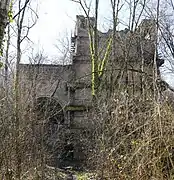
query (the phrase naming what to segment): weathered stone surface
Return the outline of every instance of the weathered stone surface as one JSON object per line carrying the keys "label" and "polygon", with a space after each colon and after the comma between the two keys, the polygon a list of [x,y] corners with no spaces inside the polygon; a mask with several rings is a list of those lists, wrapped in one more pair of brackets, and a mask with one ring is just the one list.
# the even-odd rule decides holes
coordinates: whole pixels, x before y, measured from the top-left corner
{"label": "weathered stone surface", "polygon": [[[91,64],[89,50],[89,44],[87,19],[83,16],[77,16],[77,20],[75,32],[74,37],[72,37],[72,64],[67,66],[55,65],[48,65],[44,64],[36,65],[26,65],[22,64],[20,65],[21,79],[21,88],[25,91],[23,97],[26,97],[26,93],[31,91],[32,87],[34,89],[33,94],[34,92],[36,98],[44,96],[47,97],[53,96],[59,103],[63,108],[70,105],[73,106],[90,106],[92,98],[91,97],[91,90],[90,86],[91,82]],[[154,53],[155,25],[152,20],[143,20],[139,27],[135,32],[131,32],[127,29],[119,31],[115,34],[117,39],[116,44],[115,60],[114,69],[115,76],[119,76],[119,72],[122,67],[124,70],[124,62],[127,61],[127,66],[128,74],[123,74],[122,81],[124,84],[127,80],[131,83],[140,84],[141,69],[142,57],[143,56],[146,66],[143,70],[147,73],[153,73],[153,55]],[[106,33],[99,32],[99,50],[104,49],[103,54],[101,52],[101,58],[104,54],[104,52],[107,46],[107,42],[112,33],[112,30],[110,30]],[[73,121],[74,116],[71,112],[66,117]],[[77,84],[82,84],[85,86],[80,86],[76,88]],[[93,25],[95,20],[91,18],[91,22]],[[127,50],[128,54],[124,55]],[[129,59],[129,61],[126,60],[125,57]],[[147,34],[148,38],[146,39]]]}
{"label": "weathered stone surface", "polygon": [[[72,162],[67,162],[70,164],[84,158],[86,154],[83,154],[83,148],[85,149],[88,141],[84,134],[83,130],[91,123],[87,110],[91,107],[92,98],[91,93],[91,64],[89,50],[89,44],[87,20],[84,16],[77,16],[77,22],[74,37],[72,37],[72,55],[71,53],[72,60],[72,64],[63,66],[61,65],[50,65],[42,64],[34,65],[20,64],[20,77],[21,99],[30,105],[32,101],[42,97],[54,99],[62,108],[64,115],[64,125],[54,122],[50,125],[58,130],[47,138],[48,146],[50,146],[53,150],[54,157],[59,157],[68,153],[60,152],[60,141],[65,141],[70,140],[74,148]],[[114,59],[114,63],[107,61],[107,73],[110,73],[111,68],[114,68],[114,76],[119,78],[119,73],[125,70],[125,61],[126,63],[127,73],[122,73],[121,78],[119,80],[121,85],[126,84],[130,86],[133,86],[140,91],[141,78],[142,74],[152,74],[153,70],[153,63],[155,47],[154,48],[155,31],[153,25],[149,19],[148,24],[150,31],[148,31],[148,27],[145,26],[146,21],[143,21],[137,31],[131,32],[127,29],[117,32],[116,37],[117,38],[115,55]],[[112,31],[110,30],[106,33],[99,32],[99,50],[105,49],[100,54],[102,58],[107,47],[107,43],[108,39],[111,35]],[[61,163],[60,158],[54,158],[55,162]],[[106,80],[105,88],[110,86]],[[144,66],[142,73],[142,58]],[[82,138],[85,142],[80,142]],[[93,17],[90,21],[94,22]],[[67,160],[63,161],[66,165]],[[47,119],[51,121],[51,117]],[[147,34],[148,38],[146,39]]]}

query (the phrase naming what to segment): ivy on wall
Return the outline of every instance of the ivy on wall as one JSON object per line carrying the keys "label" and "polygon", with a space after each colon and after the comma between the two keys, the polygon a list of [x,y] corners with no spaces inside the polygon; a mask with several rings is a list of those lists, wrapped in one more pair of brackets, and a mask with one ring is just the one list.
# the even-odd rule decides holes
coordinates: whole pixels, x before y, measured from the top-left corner
{"label": "ivy on wall", "polygon": [[98,59],[96,59],[95,54],[95,52],[94,37],[92,30],[93,29],[89,29],[89,33],[90,47],[91,63],[92,75],[91,79],[92,89],[92,96],[96,96],[96,91],[99,86],[99,78],[100,80],[104,72],[106,65],[107,61],[108,61],[111,50],[112,44],[112,38],[110,37],[108,38],[106,50],[105,50],[103,59],[100,59],[99,56],[99,52],[97,52],[98,54]]}

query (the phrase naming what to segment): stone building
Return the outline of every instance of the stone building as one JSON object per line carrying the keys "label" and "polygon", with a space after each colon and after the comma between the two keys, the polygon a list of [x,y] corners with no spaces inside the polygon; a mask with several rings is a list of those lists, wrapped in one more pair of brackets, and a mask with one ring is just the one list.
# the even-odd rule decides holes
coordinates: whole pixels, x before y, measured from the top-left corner
{"label": "stone building", "polygon": [[[74,35],[71,38],[71,54],[72,64],[68,65],[29,64],[20,64],[21,100],[27,102],[26,105],[34,103],[38,108],[42,107],[41,114],[45,116],[45,119],[49,119],[51,126],[55,127],[59,124],[66,125],[72,129],[82,128],[88,122],[88,114],[87,112],[91,105],[92,100],[91,87],[91,66],[89,46],[88,21],[84,16],[78,15],[77,18]],[[155,22],[151,20],[143,20],[134,32],[127,29],[121,31],[117,31],[116,36],[117,39],[116,46],[114,69],[115,77],[120,77],[122,75],[121,80],[123,84],[126,83],[132,87],[141,89],[142,73],[147,73],[152,75],[153,69],[155,46],[156,33]],[[99,48],[102,57],[102,49],[106,49],[107,42],[112,33],[112,29],[105,33],[99,32]],[[126,73],[120,71],[124,66],[126,61]],[[90,17],[90,23],[94,24],[95,19]],[[164,63],[158,61],[158,65]],[[50,111],[47,114],[46,111]]]}
{"label": "stone building", "polygon": [[[55,99],[59,103],[62,108],[64,112],[65,119],[65,123],[70,123],[81,121],[84,117],[84,112],[91,104],[91,65],[89,47],[89,38],[88,31],[87,20],[84,16],[78,15],[77,18],[75,30],[74,35],[71,39],[72,46],[71,47],[71,51],[72,65],[58,65],[36,64],[20,64],[21,82],[21,88],[25,91],[23,94],[25,98],[27,94],[30,93],[30,98],[34,96],[37,99],[45,98],[50,99]],[[124,61],[125,57],[129,59],[127,63],[128,75],[122,78],[123,83],[127,80],[131,85],[136,84],[134,78],[136,78],[136,82],[139,81],[137,77],[141,76],[142,64],[143,62],[145,74],[149,70],[152,70],[154,54],[155,50],[154,42],[155,38],[155,24],[150,20],[144,20],[139,26],[135,32],[131,32],[127,29],[120,31],[118,31],[116,35],[117,39],[115,56],[116,62],[116,68],[115,72],[117,77],[120,68],[121,68]],[[112,32],[110,29],[109,31],[105,33],[99,32],[99,49],[102,49],[104,44],[110,36]],[[94,17],[89,20],[93,23],[94,21]],[[126,56],[125,54],[126,50],[130,51]],[[141,60],[144,59],[144,62]]]}

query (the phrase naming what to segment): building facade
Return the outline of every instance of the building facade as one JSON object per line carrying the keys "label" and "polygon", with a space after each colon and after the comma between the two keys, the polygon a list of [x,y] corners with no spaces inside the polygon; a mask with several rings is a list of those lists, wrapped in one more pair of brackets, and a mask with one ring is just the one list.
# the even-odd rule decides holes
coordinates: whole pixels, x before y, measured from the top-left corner
{"label": "building facade", "polygon": [[[55,144],[57,135],[53,134],[57,131],[57,127],[67,126],[70,130],[69,134],[75,133],[78,140],[79,138],[79,130],[85,128],[90,117],[88,117],[88,111],[92,104],[91,81],[91,66],[88,27],[88,20],[93,26],[95,19],[93,18],[88,19],[85,17],[78,14],[74,34],[71,38],[71,56],[72,64],[68,65],[29,64],[20,64],[20,84],[22,107],[20,108],[26,108],[29,106],[35,106],[38,115],[39,113],[38,120],[45,121],[49,125],[50,131],[52,131],[51,141]],[[121,84],[129,86],[132,92],[131,93],[135,92],[138,88],[139,93],[142,89],[142,85],[144,82],[151,83],[154,70],[154,59],[156,32],[156,26],[154,20],[143,20],[133,33],[127,29],[116,32],[116,41],[114,53],[112,49],[114,56],[111,66],[109,60],[107,63],[107,69],[114,68],[114,76],[117,81],[121,81]],[[98,31],[99,38],[98,39],[99,55],[101,58],[106,50],[108,40],[112,35],[112,29],[105,33]],[[163,61],[155,59],[158,67],[163,64]],[[81,159],[79,156],[79,150],[76,152],[77,159]],[[76,146],[77,148],[81,146]]]}
{"label": "building facade", "polygon": [[[73,37],[71,37],[71,53],[72,65],[64,65],[30,64],[20,64],[21,82],[21,86],[24,92],[22,97],[28,97],[37,99],[41,98],[54,99],[58,102],[64,111],[65,121],[66,124],[77,124],[79,121],[83,120],[86,115],[86,111],[91,105],[92,96],[91,93],[91,65],[89,45],[88,23],[88,19],[81,15],[77,15],[76,25]],[[116,38],[117,38],[115,51],[114,53],[115,57],[114,70],[115,76],[120,78],[123,84],[127,82],[129,86],[134,86],[135,89],[140,88],[140,84],[142,80],[142,71],[147,74],[147,73],[152,75],[153,71],[155,44],[156,33],[155,32],[155,22],[151,20],[143,20],[134,33],[127,29],[116,32]],[[102,57],[102,50],[105,51],[108,39],[112,34],[112,29],[105,33],[98,31],[99,37],[99,49]],[[95,19],[90,17],[90,23],[94,24]],[[126,73],[119,70],[123,69],[126,63]],[[31,95],[27,96],[28,92]]]}

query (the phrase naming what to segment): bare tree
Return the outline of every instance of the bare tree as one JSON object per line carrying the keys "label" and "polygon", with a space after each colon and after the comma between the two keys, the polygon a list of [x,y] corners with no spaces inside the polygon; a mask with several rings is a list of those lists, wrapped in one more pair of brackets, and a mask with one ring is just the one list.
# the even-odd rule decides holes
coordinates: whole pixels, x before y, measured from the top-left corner
{"label": "bare tree", "polygon": [[26,13],[28,7],[29,9],[29,6],[31,2],[31,0],[25,0],[23,3],[22,0],[19,0],[18,5],[18,11],[20,12],[17,18],[17,48],[16,67],[15,74],[14,93],[15,98],[14,96],[15,101],[14,108],[15,127],[15,134],[16,140],[15,144],[16,148],[16,176],[19,180],[21,177],[21,173],[22,169],[21,165],[22,160],[21,159],[20,137],[21,136],[20,133],[20,98],[19,86],[20,82],[19,77],[19,70],[20,72],[19,66],[21,59],[22,54],[21,49],[21,45],[24,40],[29,37],[28,36],[29,31],[36,23],[36,21],[35,21],[29,26],[27,26],[27,29],[26,34],[24,34],[23,36],[22,31],[24,27],[24,20]]}
{"label": "bare tree", "polygon": [[73,53],[73,50],[71,46],[70,38],[68,37],[69,33],[67,31],[64,36],[58,39],[57,40],[56,45],[55,43],[55,48],[57,49],[59,54],[56,60],[55,59],[53,63],[58,64],[62,64],[64,65],[73,63],[71,61],[71,53]]}

